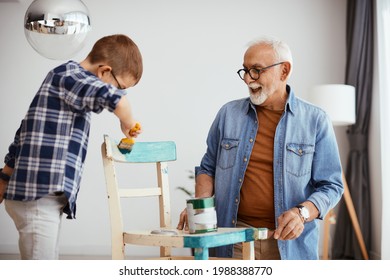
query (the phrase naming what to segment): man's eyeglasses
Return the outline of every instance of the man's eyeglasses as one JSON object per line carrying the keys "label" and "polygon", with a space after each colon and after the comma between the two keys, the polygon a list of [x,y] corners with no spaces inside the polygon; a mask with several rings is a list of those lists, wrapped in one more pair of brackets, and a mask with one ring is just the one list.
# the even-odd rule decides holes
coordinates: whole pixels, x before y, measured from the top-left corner
{"label": "man's eyeglasses", "polygon": [[237,71],[237,73],[242,80],[244,80],[246,74],[250,74],[248,75],[254,80],[260,79],[259,78],[261,73],[270,68],[281,64],[285,62],[279,62],[266,67],[260,69],[254,68],[246,69],[244,68]]}

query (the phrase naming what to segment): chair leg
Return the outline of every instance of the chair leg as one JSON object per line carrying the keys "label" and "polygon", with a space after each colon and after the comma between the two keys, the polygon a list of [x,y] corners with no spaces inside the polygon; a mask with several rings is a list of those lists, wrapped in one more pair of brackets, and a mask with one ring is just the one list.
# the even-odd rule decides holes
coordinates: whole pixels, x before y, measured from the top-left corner
{"label": "chair leg", "polygon": [[125,258],[125,244],[124,246],[123,242],[114,242],[113,240],[112,245],[112,259],[115,260],[124,260]]}
{"label": "chair leg", "polygon": [[194,259],[197,260],[208,260],[209,256],[209,252],[208,248],[195,248],[194,251]]}
{"label": "chair leg", "polygon": [[254,245],[254,241],[250,241],[248,242],[243,242],[242,245],[242,250],[243,260],[254,260],[255,258]]}
{"label": "chair leg", "polygon": [[170,257],[172,253],[171,252],[171,247],[160,247],[160,256],[163,257]]}

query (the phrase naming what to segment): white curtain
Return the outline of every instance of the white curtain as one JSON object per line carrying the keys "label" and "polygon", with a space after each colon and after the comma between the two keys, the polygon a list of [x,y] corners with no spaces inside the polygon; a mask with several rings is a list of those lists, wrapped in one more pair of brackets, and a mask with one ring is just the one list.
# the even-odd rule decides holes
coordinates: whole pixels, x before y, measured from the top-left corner
{"label": "white curtain", "polygon": [[390,171],[390,145],[389,147],[390,139],[390,84],[389,80],[390,74],[390,0],[376,0],[377,28],[378,66],[380,115],[381,145],[382,187],[382,222],[381,259],[390,260],[390,231]]}

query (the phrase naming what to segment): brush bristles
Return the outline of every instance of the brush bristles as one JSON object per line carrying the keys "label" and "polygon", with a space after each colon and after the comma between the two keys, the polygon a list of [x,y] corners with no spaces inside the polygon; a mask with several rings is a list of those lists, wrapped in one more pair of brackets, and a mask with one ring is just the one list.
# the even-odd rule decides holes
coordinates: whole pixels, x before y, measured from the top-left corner
{"label": "brush bristles", "polygon": [[131,138],[132,139],[127,138],[123,138],[118,145],[118,149],[123,153],[123,152],[127,152],[131,151],[132,147],[135,143],[135,140]]}

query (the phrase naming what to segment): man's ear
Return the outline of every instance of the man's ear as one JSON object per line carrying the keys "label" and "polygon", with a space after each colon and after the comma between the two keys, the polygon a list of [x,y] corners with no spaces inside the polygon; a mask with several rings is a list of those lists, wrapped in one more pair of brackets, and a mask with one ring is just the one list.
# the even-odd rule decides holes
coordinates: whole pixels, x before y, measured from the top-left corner
{"label": "man's ear", "polygon": [[280,75],[281,81],[286,81],[289,76],[291,70],[291,66],[290,62],[285,62],[282,64],[281,77]]}

